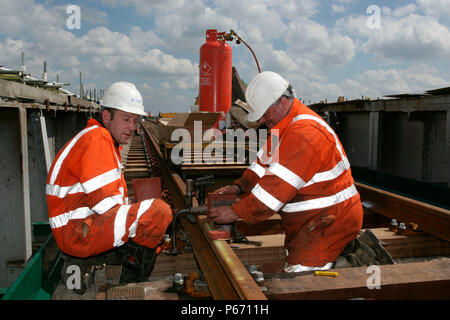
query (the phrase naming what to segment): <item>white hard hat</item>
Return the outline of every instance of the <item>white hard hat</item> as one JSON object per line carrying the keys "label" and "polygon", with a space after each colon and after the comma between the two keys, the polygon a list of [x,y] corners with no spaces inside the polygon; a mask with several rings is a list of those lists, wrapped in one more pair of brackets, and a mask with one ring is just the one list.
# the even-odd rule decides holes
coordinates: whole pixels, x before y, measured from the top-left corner
{"label": "white hard hat", "polygon": [[280,98],[289,86],[289,82],[276,73],[269,71],[260,73],[252,79],[247,88],[245,94],[246,101],[250,110],[248,114],[248,121],[254,122],[260,119],[271,105]]}
{"label": "white hard hat", "polygon": [[125,112],[146,116],[147,114],[144,110],[144,108],[142,96],[135,86],[135,85],[129,82],[122,82],[124,81],[114,83],[108,88],[100,102],[101,105],[105,107],[110,108],[121,110]]}

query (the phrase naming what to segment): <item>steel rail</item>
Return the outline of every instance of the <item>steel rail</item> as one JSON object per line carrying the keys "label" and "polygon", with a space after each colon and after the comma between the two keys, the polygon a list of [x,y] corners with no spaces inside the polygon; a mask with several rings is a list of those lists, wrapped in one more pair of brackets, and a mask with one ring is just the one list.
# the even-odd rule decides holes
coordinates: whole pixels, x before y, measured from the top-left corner
{"label": "steel rail", "polygon": [[[192,224],[185,218],[180,219],[182,225],[190,241],[199,265],[207,282],[213,298],[219,300],[268,300],[256,283],[235,253],[225,241],[217,240],[211,240],[205,235],[208,230],[205,221],[207,220],[205,216],[201,216],[197,218],[198,224]],[[185,208],[185,182],[177,175],[170,171],[168,164],[164,161],[163,156],[158,144],[148,129],[143,125],[145,136],[147,143],[158,162],[161,176],[166,182],[169,192],[172,196],[174,206],[179,209]]]}

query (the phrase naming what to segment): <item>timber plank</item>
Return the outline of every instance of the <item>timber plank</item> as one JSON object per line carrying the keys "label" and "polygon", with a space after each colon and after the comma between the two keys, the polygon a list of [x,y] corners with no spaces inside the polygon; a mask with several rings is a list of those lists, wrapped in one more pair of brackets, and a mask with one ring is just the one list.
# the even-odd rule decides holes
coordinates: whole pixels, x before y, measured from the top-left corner
{"label": "timber plank", "polygon": [[[433,236],[427,234],[409,235],[399,235],[387,228],[376,228],[374,229],[370,229],[375,235],[384,245],[383,245],[393,258],[412,258],[419,257],[442,256],[450,255],[450,243],[441,240]],[[279,258],[284,258],[283,252],[278,256],[278,250],[283,250],[285,235],[283,234],[274,234],[272,235],[267,235],[247,236],[248,240],[253,241],[259,241],[262,243],[262,247],[268,247],[273,248],[271,252],[272,256],[271,259],[275,260]],[[258,257],[260,248],[251,245],[241,244],[233,244],[233,248],[239,248],[239,250],[248,249],[250,250],[250,255]],[[245,255],[240,253],[237,255]]]}
{"label": "timber plank", "polygon": [[284,234],[276,234],[274,235],[266,235],[252,236],[246,237],[251,241],[257,241],[261,242],[261,246],[259,246],[236,243],[232,243],[231,246],[243,264],[247,266],[252,264],[258,266],[258,270],[263,272],[265,274],[277,274],[283,272],[284,261],[286,256],[284,246],[283,248],[285,238]]}
{"label": "timber plank", "polygon": [[450,243],[426,234],[399,235],[391,231],[387,228],[379,228],[370,230],[384,243],[384,247],[386,248],[393,258],[404,258],[438,256],[445,256],[450,255]]}
{"label": "timber plank", "polygon": [[373,271],[368,272],[368,267],[337,269],[338,277],[323,277],[307,274],[281,278],[265,278],[266,296],[270,299],[334,299],[332,300],[357,298],[382,299],[450,299],[450,259],[438,259],[429,262],[425,262],[379,266],[380,270],[380,288],[369,289],[367,284],[377,284],[367,279],[373,275]]}
{"label": "timber plank", "polygon": [[195,272],[200,273],[193,253],[182,253],[173,257],[163,253],[158,255],[156,259],[154,268],[151,275],[153,277],[165,275],[172,275],[178,273],[188,274],[191,272]]}
{"label": "timber plank", "polygon": [[148,165],[149,166],[147,162],[139,162],[135,163],[127,162],[125,165],[125,167],[132,167],[136,168],[143,167],[147,167],[148,169]]}

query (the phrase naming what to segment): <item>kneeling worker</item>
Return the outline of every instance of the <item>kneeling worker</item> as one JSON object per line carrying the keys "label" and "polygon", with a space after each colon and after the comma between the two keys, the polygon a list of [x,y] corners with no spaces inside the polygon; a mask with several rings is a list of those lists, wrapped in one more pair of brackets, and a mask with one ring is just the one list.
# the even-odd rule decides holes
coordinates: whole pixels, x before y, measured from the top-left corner
{"label": "kneeling worker", "polygon": [[231,206],[221,206],[212,208],[210,215],[217,224],[228,224],[240,218],[245,222],[254,223],[264,220],[277,213],[281,216],[282,226],[285,236],[285,247],[287,254],[284,268],[285,272],[298,272],[314,270],[326,270],[332,268],[345,247],[356,238],[362,226],[363,212],[360,196],[355,187],[348,160],[341,143],[332,128],[318,115],[295,98],[290,83],[275,72],[261,72],[251,81],[246,90],[245,97],[250,110],[248,117],[248,121],[257,121],[271,130],[272,141],[277,141],[270,147],[268,142],[258,153],[258,157],[235,183],[218,189],[215,193],[229,193],[241,196],[240,200]]}
{"label": "kneeling worker", "polygon": [[171,207],[160,199],[148,199],[129,205],[127,188],[123,173],[124,168],[121,163],[120,144],[127,144],[133,135],[140,115],[146,116],[141,95],[133,84],[126,82],[116,82],[108,88],[101,102],[102,108],[100,121],[89,119],[86,127],[72,138],[58,153],[53,162],[47,179],[46,192],[50,225],[57,244],[64,254],[66,265],[75,264],[80,266],[83,273],[96,262],[115,261],[120,260],[123,264],[121,282],[137,282],[147,280],[152,270],[155,257],[155,249],[163,237],[166,230],[172,219]]}

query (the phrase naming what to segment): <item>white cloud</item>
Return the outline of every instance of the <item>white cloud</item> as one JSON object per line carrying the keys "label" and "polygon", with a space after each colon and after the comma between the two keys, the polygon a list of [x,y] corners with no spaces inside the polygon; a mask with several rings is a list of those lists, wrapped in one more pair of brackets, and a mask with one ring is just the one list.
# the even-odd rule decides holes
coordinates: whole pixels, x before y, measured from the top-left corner
{"label": "white cloud", "polygon": [[320,64],[335,66],[341,65],[352,60],[355,53],[355,48],[353,40],[349,36],[340,34],[337,30],[329,30],[324,26],[310,19],[300,19],[289,24],[289,30],[286,34],[285,39],[288,45],[293,52],[301,52],[302,55]]}
{"label": "white cloud", "polygon": [[[32,21],[37,22],[46,17],[45,13],[57,14],[53,19],[54,23],[40,23],[23,26],[21,33],[13,31],[14,35],[33,39],[33,41],[15,40],[8,38],[3,50],[6,57],[10,57],[9,51],[28,50],[29,55],[47,57],[50,62],[65,64],[69,61],[69,65],[78,65],[81,57],[87,62],[91,61],[93,65],[82,66],[87,69],[102,70],[121,70],[120,66],[133,68],[135,70],[140,68],[158,73],[182,74],[195,72],[195,66],[187,59],[177,58],[154,47],[161,46],[162,41],[152,30],[144,31],[137,27],[132,27],[129,34],[113,31],[103,26],[91,29],[81,37],[77,37],[71,32],[64,28],[66,15],[59,8],[48,8],[28,2],[29,11],[33,12]],[[0,21],[5,21],[3,17],[22,15],[22,6],[11,7],[9,12],[2,14]],[[45,16],[38,18],[33,14]],[[18,51],[17,56],[21,55]]]}
{"label": "white cloud", "polygon": [[353,0],[333,0],[333,2],[331,5],[331,11],[335,13],[344,13],[349,7]]}
{"label": "white cloud", "polygon": [[448,18],[450,15],[450,2],[447,0],[417,0],[416,2],[425,12],[425,14],[433,16],[444,17]]}
{"label": "white cloud", "polygon": [[150,0],[152,1],[146,0],[102,0],[102,3],[114,7],[127,5],[128,6],[134,6],[137,14],[145,15],[157,11],[169,11],[174,10],[180,8],[184,6],[192,0]]}
{"label": "white cloud", "polygon": [[171,87],[170,83],[166,81],[165,81],[161,83],[161,88],[165,90],[169,90]]}
{"label": "white cloud", "polygon": [[328,82],[326,78],[313,78],[308,75],[297,77],[293,74],[286,77],[293,85],[297,92],[297,96],[303,99],[305,103],[313,103],[325,100],[332,101],[337,101],[338,96],[343,96],[349,99],[358,99],[362,97],[380,98],[385,95],[405,93],[422,93],[427,90],[448,86],[449,81],[444,78],[435,67],[425,63],[422,63],[404,68],[371,69],[336,83]]}
{"label": "white cloud", "polygon": [[[442,61],[450,55],[450,36],[449,25],[442,22],[450,16],[448,0],[419,0],[397,7],[382,7],[381,30],[369,30],[366,24],[368,16],[365,11],[353,11],[353,15],[346,15],[358,2],[351,0],[334,0],[325,5],[317,0],[109,0],[96,1],[105,5],[105,9],[93,9],[91,13],[86,5],[82,4],[82,30],[73,32],[67,29],[65,24],[67,16],[64,5],[52,6],[53,0],[38,4],[32,0],[12,1],[0,0],[0,63],[8,67],[19,67],[20,51],[26,51],[28,69],[36,76],[41,77],[43,60],[49,62],[50,78],[59,73],[61,80],[72,82],[72,88],[77,89],[79,72],[82,71],[87,86],[105,88],[114,81],[123,80],[134,82],[142,92],[146,107],[153,110],[185,111],[197,94],[199,49],[205,41],[205,31],[212,27],[224,32],[233,29],[250,44],[257,56],[263,70],[277,71],[291,81],[300,96],[308,101],[332,100],[340,95],[357,97],[426,90],[445,85],[446,73],[438,68],[435,61]],[[233,50],[233,63],[237,68],[242,79],[248,82],[258,72],[252,55],[243,44],[230,43]],[[123,21],[127,27],[121,27],[108,16],[110,7],[130,6],[137,21]],[[360,58],[377,57],[382,69],[372,64],[368,71],[360,62]],[[333,19],[332,10],[343,16],[334,26],[321,22],[326,13]],[[360,73],[355,75],[352,67]],[[392,63],[401,62],[401,67]],[[428,64],[419,63],[428,60]]]}
{"label": "white cloud", "polygon": [[404,17],[416,13],[416,12],[418,8],[416,5],[411,3],[404,6],[399,7],[394,9],[391,14],[395,17],[398,18]]}
{"label": "white cloud", "polygon": [[381,32],[373,34],[362,48],[367,52],[374,53],[380,57],[384,57],[422,59],[437,57],[447,57],[450,53],[450,30],[445,26],[440,24],[434,19],[417,15],[410,15],[402,19],[395,19],[385,18],[382,23],[382,28]]}
{"label": "white cloud", "polygon": [[440,24],[436,17],[428,16],[416,15],[417,7],[413,4],[393,9],[383,8],[381,19],[381,30],[371,30],[366,26],[367,16],[358,15],[354,15],[338,20],[336,24],[337,28],[341,32],[346,32],[353,36],[359,44],[359,48],[368,54],[374,54],[379,58],[386,61],[406,58],[411,59],[418,60],[434,58],[444,58],[450,56],[450,31],[447,25]]}
{"label": "white cloud", "polygon": [[338,13],[342,13],[345,12],[345,7],[342,5],[340,5],[332,4],[331,9],[332,7],[332,12]]}
{"label": "white cloud", "polygon": [[41,4],[35,4],[33,0],[12,1],[2,0],[0,4],[1,11],[0,28],[2,34],[7,34],[12,37],[25,31],[32,32],[35,30],[51,25],[57,25],[62,26],[65,22],[65,17],[58,14],[59,9],[49,8]]}
{"label": "white cloud", "polygon": [[0,43],[0,58],[1,56],[0,64],[6,67],[14,69],[15,68],[19,69],[20,65],[20,53],[27,50],[28,48],[32,47],[32,44],[23,40],[14,40],[9,37],[7,37],[4,43]]}
{"label": "white cloud", "polygon": [[293,20],[299,17],[313,17],[318,13],[319,9],[319,1],[313,0],[290,0],[286,1],[281,1],[281,11],[284,16],[291,20]]}
{"label": "white cloud", "polygon": [[350,98],[357,98],[363,96],[369,96],[375,98],[390,94],[409,93],[422,93],[427,90],[447,86],[448,82],[440,75],[436,68],[425,63],[422,63],[405,68],[395,68],[376,70],[369,70],[357,76],[353,79],[347,79],[343,81],[341,85],[343,94]]}

